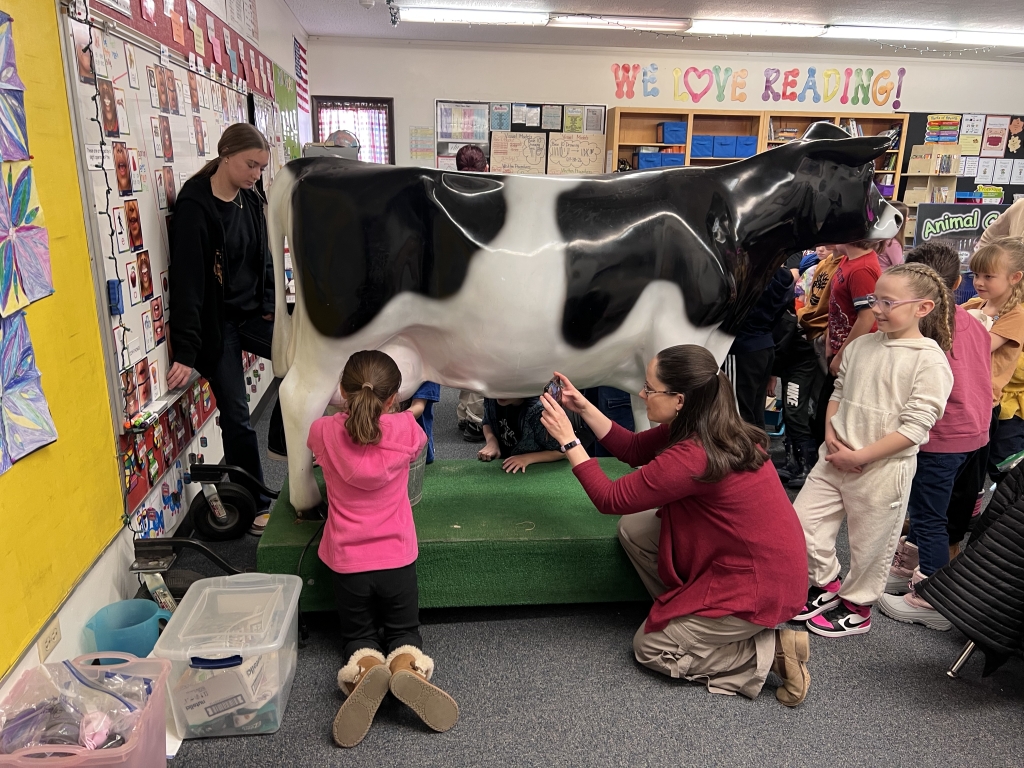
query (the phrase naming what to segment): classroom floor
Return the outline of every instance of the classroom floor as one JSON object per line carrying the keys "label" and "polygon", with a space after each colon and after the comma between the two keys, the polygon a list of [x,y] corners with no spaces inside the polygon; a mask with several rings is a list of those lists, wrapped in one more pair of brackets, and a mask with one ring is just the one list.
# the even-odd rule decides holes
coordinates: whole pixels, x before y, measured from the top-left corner
{"label": "classroom floor", "polygon": [[[460,705],[460,723],[445,735],[431,732],[404,705],[388,697],[365,740],[352,750],[333,746],[330,727],[342,697],[336,686],[336,671],[343,662],[336,640],[336,618],[329,613],[310,616],[310,640],[299,652],[297,674],[282,727],[275,735],[186,741],[171,768],[305,766],[808,766],[1024,766],[1024,662],[1013,658],[992,676],[983,680],[981,653],[970,660],[956,681],[944,675],[966,640],[955,630],[943,633],[892,621],[876,612],[871,633],[841,640],[811,636],[811,689],[807,701],[795,710],[781,706],[767,685],[756,700],[710,694],[699,685],[667,678],[639,666],[631,656],[631,637],[646,615],[646,605],[636,603],[488,609],[424,610],[421,615],[425,651],[436,660],[435,682],[453,695]],[[445,389],[435,412],[435,445],[438,458],[474,458],[478,447],[462,441],[455,424],[456,391]],[[249,537],[215,546],[228,560],[242,567],[255,567],[256,539]],[[279,487],[286,473],[286,464],[264,461],[269,486]],[[179,565],[216,576],[216,569],[185,553]],[[257,426],[264,452],[269,411]],[[844,532],[839,544],[841,560],[848,559]]]}

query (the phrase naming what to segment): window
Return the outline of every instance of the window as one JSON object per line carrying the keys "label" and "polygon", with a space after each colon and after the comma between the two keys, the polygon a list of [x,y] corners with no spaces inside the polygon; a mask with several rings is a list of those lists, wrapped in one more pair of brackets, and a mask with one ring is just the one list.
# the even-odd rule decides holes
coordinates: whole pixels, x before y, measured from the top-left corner
{"label": "window", "polygon": [[394,164],[394,130],[393,119],[394,99],[370,98],[323,97],[313,96],[313,129],[317,142],[323,142],[332,133],[339,130],[348,130],[358,137],[360,144],[359,160],[372,163]]}

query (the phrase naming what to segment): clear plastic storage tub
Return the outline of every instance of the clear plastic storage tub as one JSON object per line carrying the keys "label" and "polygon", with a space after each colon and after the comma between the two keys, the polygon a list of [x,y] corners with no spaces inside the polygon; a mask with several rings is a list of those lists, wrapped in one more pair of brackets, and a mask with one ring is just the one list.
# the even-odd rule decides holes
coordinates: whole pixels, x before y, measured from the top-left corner
{"label": "clear plastic storage tub", "polygon": [[152,653],[173,663],[167,689],[178,735],[183,739],[273,733],[280,728],[296,669],[298,629],[297,611],[302,579],[292,575],[248,573],[200,580],[193,584],[177,608]]}
{"label": "clear plastic storage tub", "polygon": [[[58,746],[54,745],[22,749],[11,755],[0,754],[0,765],[4,768],[118,768],[158,768],[166,766],[166,704],[164,692],[168,682],[171,666],[165,659],[137,658],[130,654],[118,652],[105,652],[78,657],[70,662],[81,676],[95,680],[104,675],[115,674],[144,677],[151,681],[150,693],[145,707],[128,740],[122,747],[91,751],[79,746]],[[96,659],[125,661],[121,663],[98,665],[91,663]]]}

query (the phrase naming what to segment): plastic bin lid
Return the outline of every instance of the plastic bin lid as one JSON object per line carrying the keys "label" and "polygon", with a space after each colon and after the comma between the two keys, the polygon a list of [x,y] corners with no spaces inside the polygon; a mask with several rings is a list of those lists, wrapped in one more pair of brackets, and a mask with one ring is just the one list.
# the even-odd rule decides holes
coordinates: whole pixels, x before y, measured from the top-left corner
{"label": "plastic bin lid", "polygon": [[296,575],[247,573],[199,580],[191,586],[162,633],[153,651],[155,656],[171,660],[214,659],[239,655],[249,657],[279,650],[283,645],[289,629],[295,619],[302,583]]}

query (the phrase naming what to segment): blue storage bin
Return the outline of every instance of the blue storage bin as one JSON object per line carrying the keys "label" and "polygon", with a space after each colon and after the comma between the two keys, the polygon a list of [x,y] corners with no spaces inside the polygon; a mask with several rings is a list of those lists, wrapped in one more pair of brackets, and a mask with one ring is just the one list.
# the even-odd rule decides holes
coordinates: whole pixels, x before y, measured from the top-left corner
{"label": "blue storage bin", "polygon": [[662,154],[657,152],[652,152],[650,153],[638,153],[636,156],[637,160],[636,165],[637,169],[648,169],[662,167]]}
{"label": "blue storage bin", "polygon": [[657,142],[667,144],[685,144],[687,139],[687,122],[664,122],[657,125]]}
{"label": "blue storage bin", "polygon": [[756,154],[757,150],[757,136],[738,136],[736,139],[736,152],[735,157],[750,157]]}
{"label": "blue storage bin", "polygon": [[730,158],[737,157],[736,151],[737,147],[737,136],[714,136],[713,157]]}
{"label": "blue storage bin", "polygon": [[677,167],[685,165],[685,154],[676,152],[664,152],[660,154],[662,167]]}
{"label": "blue storage bin", "polygon": [[693,135],[691,143],[691,157],[714,157],[714,143],[716,137],[709,135]]}

